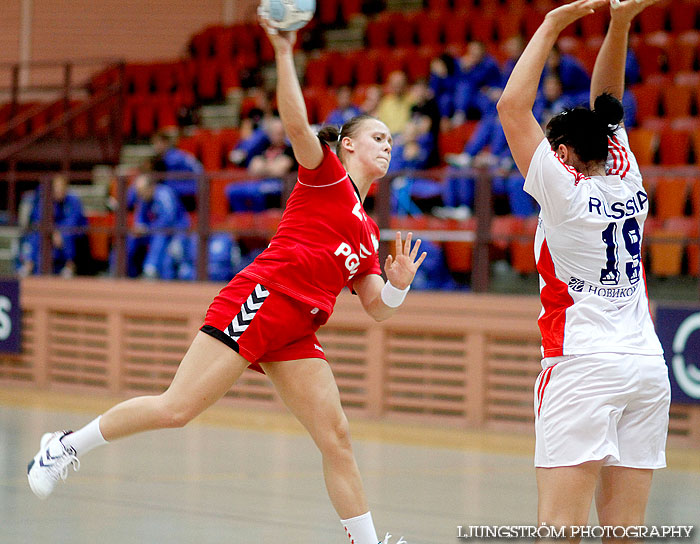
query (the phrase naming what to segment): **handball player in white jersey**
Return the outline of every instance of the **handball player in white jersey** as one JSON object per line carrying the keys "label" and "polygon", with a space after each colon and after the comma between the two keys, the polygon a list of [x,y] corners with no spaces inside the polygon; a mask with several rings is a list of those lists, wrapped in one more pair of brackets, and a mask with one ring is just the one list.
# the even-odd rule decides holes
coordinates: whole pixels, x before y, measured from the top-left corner
{"label": "handball player in white jersey", "polygon": [[[338,389],[315,332],[330,316],[337,296],[346,285],[356,294],[367,313],[378,321],[389,318],[401,304],[426,253],[418,254],[420,239],[412,245],[410,232],[405,242],[397,231],[395,257],[388,256],[384,268],[388,281],[384,282],[378,260],[379,230],[362,205],[372,183],[386,175],[391,157],[392,137],[385,123],[366,115],[349,120],[340,131],[328,126],[317,135],[310,126],[292,55],[296,32],[271,32],[263,21],[275,51],[278,109],[299,166],[298,181],[288,201],[281,223],[267,250],[223,288],[208,309],[204,324],[184,357],[168,390],[160,395],[139,397],[120,403],[78,431],[46,433],[41,441],[41,449],[28,466],[28,479],[33,492],[42,499],[48,497],[59,480],[65,480],[69,466],[78,467],[78,458],[97,446],[143,431],[183,426],[224,395],[248,366],[266,373],[290,411],[306,427],[321,453],[327,491],[350,542],[357,544],[377,544],[378,540],[349,438],[348,422],[341,406]],[[337,155],[329,148],[328,141],[338,145]]]}
{"label": "handball player in white jersey", "polygon": [[[654,0],[611,2],[607,0],[579,0],[550,11],[518,61],[499,102],[498,111],[512,154],[525,180],[524,189],[537,200],[541,208],[535,242],[535,252],[543,307],[539,320],[542,337],[543,369],[535,384],[536,452],[539,522],[559,526],[586,525],[594,494],[600,525],[642,525],[654,469],[664,467],[670,393],[667,371],[651,318],[641,257],[642,233],[650,204],[623,124],[622,98],[628,35],[632,19]],[[562,112],[549,121],[545,135],[531,112],[544,64],[561,31],[576,20],[598,9],[610,9],[612,19],[592,72],[591,108],[579,107]]]}

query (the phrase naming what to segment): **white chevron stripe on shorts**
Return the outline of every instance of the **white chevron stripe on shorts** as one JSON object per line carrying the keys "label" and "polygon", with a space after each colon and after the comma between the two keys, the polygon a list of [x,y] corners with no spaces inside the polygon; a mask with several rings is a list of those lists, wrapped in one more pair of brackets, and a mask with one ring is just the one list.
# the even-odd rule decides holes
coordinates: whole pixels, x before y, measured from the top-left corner
{"label": "white chevron stripe on shorts", "polygon": [[237,341],[243,333],[248,327],[251,322],[269,294],[269,292],[262,284],[257,284],[255,288],[241,307],[239,312],[224,331],[228,336]]}

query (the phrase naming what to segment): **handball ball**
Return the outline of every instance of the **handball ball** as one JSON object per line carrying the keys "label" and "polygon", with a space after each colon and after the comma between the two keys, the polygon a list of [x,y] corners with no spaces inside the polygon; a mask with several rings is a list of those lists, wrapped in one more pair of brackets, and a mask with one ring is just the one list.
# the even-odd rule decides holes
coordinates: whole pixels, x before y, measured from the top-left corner
{"label": "handball ball", "polygon": [[259,11],[260,15],[267,19],[274,28],[284,31],[292,31],[300,29],[308,23],[313,17],[316,5],[316,0],[261,0]]}

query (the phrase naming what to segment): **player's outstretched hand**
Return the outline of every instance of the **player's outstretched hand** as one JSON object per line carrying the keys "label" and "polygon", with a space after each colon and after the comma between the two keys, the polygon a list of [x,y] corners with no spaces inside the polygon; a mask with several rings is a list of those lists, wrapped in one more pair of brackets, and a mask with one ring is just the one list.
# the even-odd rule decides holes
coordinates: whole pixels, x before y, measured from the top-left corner
{"label": "player's outstretched hand", "polygon": [[405,289],[410,285],[419,267],[427,255],[424,251],[418,258],[418,252],[421,242],[420,238],[416,240],[415,244],[411,247],[412,237],[412,233],[408,232],[405,242],[403,242],[401,232],[396,232],[396,257],[387,256],[384,269],[387,278],[392,285],[398,289]]}
{"label": "player's outstretched hand", "polygon": [[265,18],[264,14],[258,13],[258,21],[265,31],[276,52],[292,52],[294,45],[296,41],[297,33],[296,31],[282,31],[272,26],[267,18]]}
{"label": "player's outstretched hand", "polygon": [[627,23],[631,22],[633,18],[647,7],[658,2],[660,0],[610,0],[610,5],[611,17],[613,21]]}
{"label": "player's outstretched hand", "polygon": [[545,20],[549,21],[560,32],[577,20],[585,16],[593,13],[598,9],[602,8],[609,5],[610,0],[578,0],[561,6],[547,13]]}

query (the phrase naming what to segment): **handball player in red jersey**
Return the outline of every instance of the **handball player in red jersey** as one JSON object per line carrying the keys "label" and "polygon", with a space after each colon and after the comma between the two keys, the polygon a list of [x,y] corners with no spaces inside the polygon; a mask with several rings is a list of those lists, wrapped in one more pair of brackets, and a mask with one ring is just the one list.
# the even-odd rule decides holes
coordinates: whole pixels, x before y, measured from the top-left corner
{"label": "handball player in red jersey", "polygon": [[[412,245],[410,232],[404,242],[397,232],[395,257],[387,257],[384,268],[388,282],[383,281],[378,259],[379,229],[362,207],[371,184],[385,175],[391,158],[392,138],[385,124],[369,115],[352,119],[339,130],[327,126],[317,135],[308,123],[307,114],[292,55],[296,32],[272,32],[263,22],[276,54],[278,109],[299,166],[298,181],[290,197],[278,229],[266,250],[224,287],[208,309],[204,323],[184,357],[168,390],[159,395],[138,397],[120,403],[78,431],[47,433],[42,437],[40,450],[28,466],[28,479],[33,492],[42,499],[50,495],[58,481],[66,478],[69,466],[78,469],[78,458],[97,446],[146,430],[182,427],[224,395],[249,365],[266,373],[290,411],[305,426],[321,453],[327,491],[350,541],[359,544],[377,544],[378,540],[349,438],[348,422],[341,406],[338,389],[315,332],[328,320],[339,292],[346,286],[356,293],[366,312],[379,322],[391,316],[401,304],[426,253],[418,254],[420,239]],[[337,145],[337,156],[330,148],[327,141]]]}

